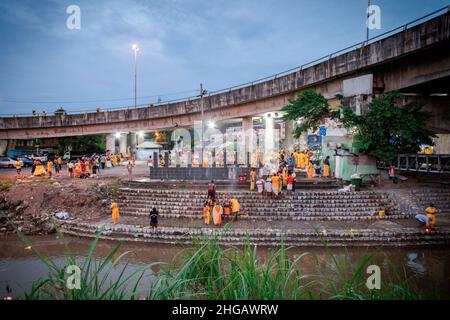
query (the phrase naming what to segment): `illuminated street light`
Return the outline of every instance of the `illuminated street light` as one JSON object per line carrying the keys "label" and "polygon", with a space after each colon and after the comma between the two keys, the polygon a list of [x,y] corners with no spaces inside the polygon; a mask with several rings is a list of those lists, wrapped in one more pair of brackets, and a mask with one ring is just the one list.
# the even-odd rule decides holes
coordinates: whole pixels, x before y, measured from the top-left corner
{"label": "illuminated street light", "polygon": [[116,132],[115,135],[116,139],[120,139],[121,135],[120,132]]}
{"label": "illuminated street light", "polygon": [[140,138],[144,137],[144,132],[143,131],[139,131],[138,133],[139,137],[142,137]]}
{"label": "illuminated street light", "polygon": [[139,51],[139,46],[138,48],[137,44],[133,44],[132,47],[132,48],[134,52],[134,69],[135,91],[135,109],[137,106],[137,55]]}
{"label": "illuminated street light", "polygon": [[208,127],[212,129],[213,128],[215,128],[215,123],[212,121],[211,120],[208,124]]}

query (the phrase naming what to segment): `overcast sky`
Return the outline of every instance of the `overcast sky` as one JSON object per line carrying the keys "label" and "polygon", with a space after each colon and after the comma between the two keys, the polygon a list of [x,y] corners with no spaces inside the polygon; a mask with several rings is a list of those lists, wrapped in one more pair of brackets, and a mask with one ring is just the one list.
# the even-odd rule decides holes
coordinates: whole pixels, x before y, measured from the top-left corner
{"label": "overcast sky", "polygon": [[[138,60],[138,104],[156,102],[160,94],[162,101],[193,94],[201,82],[210,91],[258,79],[302,64],[365,39],[365,20],[367,0],[322,1],[318,0],[170,0],[163,1],[115,0],[97,1],[33,0],[0,0],[0,114],[29,113],[33,110],[52,112],[59,106],[69,111],[90,110],[98,106],[104,108],[134,105],[134,77],[132,44],[137,43],[140,48]],[[381,33],[449,4],[444,0],[372,0],[381,10],[381,30],[370,31],[372,36]],[[69,30],[66,25],[67,17],[66,8],[73,3],[81,8],[81,30]]]}

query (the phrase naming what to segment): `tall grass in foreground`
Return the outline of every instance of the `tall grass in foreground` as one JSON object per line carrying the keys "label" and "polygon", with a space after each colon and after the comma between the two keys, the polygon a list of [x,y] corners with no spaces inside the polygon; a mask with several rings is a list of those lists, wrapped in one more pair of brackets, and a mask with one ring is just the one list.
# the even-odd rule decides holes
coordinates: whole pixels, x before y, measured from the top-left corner
{"label": "tall grass in foreground", "polygon": [[[328,255],[326,262],[327,267],[323,268],[323,261],[316,261],[317,274],[302,274],[301,269],[302,259],[313,257],[307,253],[294,257],[288,254],[289,249],[282,242],[279,249],[270,251],[263,259],[258,258],[256,247],[251,245],[248,239],[243,247],[221,248],[217,235],[207,238],[193,239],[193,248],[182,252],[181,263],[174,266],[159,263],[143,266],[131,271],[127,262],[123,267],[118,277],[112,277],[112,271],[128,252],[119,255],[120,243],[115,246],[107,256],[99,261],[92,257],[100,236],[100,232],[91,246],[88,254],[81,265],[76,260],[66,243],[66,265],[58,266],[50,259],[34,249],[32,243],[21,234],[22,239],[32,246],[39,258],[45,263],[49,270],[48,277],[34,282],[31,291],[25,295],[27,299],[134,299],[138,298],[155,299],[231,299],[235,300],[262,299],[411,299],[437,298],[433,295],[425,295],[403,272],[396,273],[387,280],[383,275],[382,290],[369,290],[365,285],[367,277],[365,271],[374,256],[368,255],[355,263],[346,254],[343,258],[335,256],[330,248],[324,243]],[[67,289],[65,267],[71,264],[77,264],[81,270],[81,290]],[[162,269],[149,280],[151,272],[150,267],[158,264]]]}

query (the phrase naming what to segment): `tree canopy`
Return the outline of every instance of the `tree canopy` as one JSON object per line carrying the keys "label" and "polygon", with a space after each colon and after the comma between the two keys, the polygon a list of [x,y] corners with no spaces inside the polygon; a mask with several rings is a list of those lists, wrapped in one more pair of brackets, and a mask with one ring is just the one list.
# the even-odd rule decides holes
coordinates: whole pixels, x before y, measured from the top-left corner
{"label": "tree canopy", "polygon": [[58,139],[59,146],[60,152],[66,152],[71,146],[72,152],[82,154],[101,153],[105,151],[106,147],[106,135],[89,135],[85,136],[64,137]]}
{"label": "tree canopy", "polygon": [[282,110],[285,113],[282,120],[289,121],[299,121],[299,125],[294,130],[294,137],[298,138],[301,134],[309,129],[317,130],[324,119],[328,117],[333,118],[337,117],[339,115],[339,111],[332,111],[326,98],[322,95],[311,90],[307,90],[300,93],[295,100],[289,100],[289,104],[283,107]]}
{"label": "tree canopy", "polygon": [[393,163],[399,154],[403,154],[418,153],[422,144],[432,145],[435,135],[431,130],[427,129],[426,124],[432,115],[430,112],[422,110],[423,106],[417,103],[410,103],[402,106],[398,104],[398,100],[404,96],[400,93],[392,92],[373,99],[368,106],[369,112],[364,115],[357,115],[347,106],[342,106],[343,118],[344,126],[355,129],[354,139],[358,142],[361,150],[367,152],[378,159],[389,163]]}

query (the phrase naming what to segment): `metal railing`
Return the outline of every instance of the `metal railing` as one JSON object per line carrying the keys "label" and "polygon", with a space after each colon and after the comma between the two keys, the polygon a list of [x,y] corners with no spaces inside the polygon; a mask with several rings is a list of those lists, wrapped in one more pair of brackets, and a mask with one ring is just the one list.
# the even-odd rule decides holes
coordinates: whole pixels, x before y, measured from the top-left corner
{"label": "metal railing", "polygon": [[450,173],[450,154],[421,154],[405,155],[403,154],[398,156],[397,170],[400,171],[420,172],[431,173]]}
{"label": "metal railing", "polygon": [[[224,93],[262,83],[269,80],[274,80],[282,76],[284,76],[294,72],[301,71],[306,68],[310,67],[331,59],[339,54],[343,54],[348,52],[357,48],[361,48],[368,45],[409,29],[419,24],[446,13],[450,11],[450,5],[448,5],[409,22],[405,24],[373,37],[342,49],[333,52],[314,60],[308,62],[301,65],[263,78],[221,89],[208,92],[208,96]],[[160,102],[140,104],[136,106],[138,108],[153,106],[155,107],[162,106],[178,102],[188,101],[198,99],[199,95],[194,95]],[[117,111],[122,110],[135,109],[135,106],[130,106],[101,109],[101,111]],[[29,113],[25,114],[0,114],[0,117],[30,117]],[[91,110],[73,111],[66,114],[73,114],[96,113],[96,108]]]}

